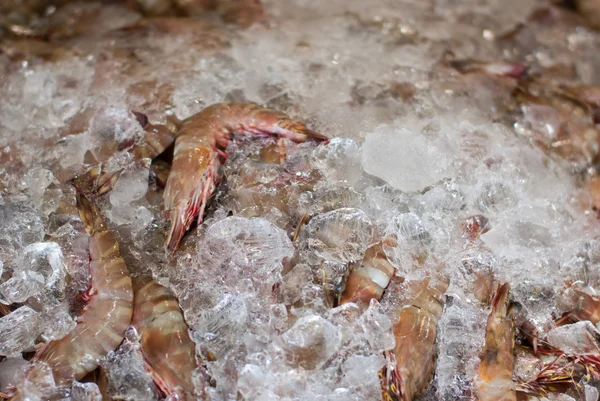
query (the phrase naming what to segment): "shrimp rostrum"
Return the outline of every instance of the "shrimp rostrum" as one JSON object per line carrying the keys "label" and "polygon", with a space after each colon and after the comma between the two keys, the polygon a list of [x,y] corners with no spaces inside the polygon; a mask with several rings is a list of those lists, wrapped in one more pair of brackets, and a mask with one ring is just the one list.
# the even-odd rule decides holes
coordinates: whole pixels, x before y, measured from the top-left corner
{"label": "shrimp rostrum", "polygon": [[176,249],[177,245],[196,217],[201,222],[206,204],[216,186],[219,168],[227,157],[225,150],[233,133],[241,133],[259,136],[273,136],[279,139],[281,159],[285,156],[285,139],[300,143],[308,140],[325,141],[326,137],[310,129],[303,123],[293,119],[281,112],[251,103],[222,103],[212,105],[183,121],[177,134],[173,162],[164,193],[164,210],[171,225],[167,240],[167,247],[172,252]]}

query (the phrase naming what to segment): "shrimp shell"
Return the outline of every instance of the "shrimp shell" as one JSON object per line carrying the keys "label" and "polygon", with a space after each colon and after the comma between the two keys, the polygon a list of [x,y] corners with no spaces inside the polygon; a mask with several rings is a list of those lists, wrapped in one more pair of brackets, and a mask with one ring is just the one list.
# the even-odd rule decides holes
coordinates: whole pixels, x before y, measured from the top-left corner
{"label": "shrimp shell", "polygon": [[235,132],[260,136],[275,136],[289,139],[295,142],[303,142],[309,139],[320,141],[327,140],[325,136],[309,129],[302,122],[292,119],[286,114],[251,103],[220,103],[208,107],[185,120],[181,124],[175,144],[174,158],[164,194],[164,209],[171,226],[167,239],[167,247],[173,253],[179,242],[194,220],[198,215],[198,223],[202,221],[205,206],[216,185],[221,160],[219,156],[226,158],[224,151],[227,147],[231,134]]}
{"label": "shrimp shell", "polygon": [[130,275],[123,259],[120,255],[118,243],[112,232],[106,229],[96,207],[89,202],[83,195],[78,194],[77,201],[82,220],[90,237],[89,241],[91,285],[85,296],[89,301],[78,318],[76,327],[63,338],[49,343],[39,350],[34,357],[35,360],[46,362],[52,369],[56,382],[60,384],[69,384],[74,380],[79,380],[98,366],[98,360],[117,347],[123,339],[125,333],[131,322],[133,310],[133,293]]}
{"label": "shrimp shell", "polygon": [[167,395],[176,394],[180,397],[194,399],[194,385],[192,379],[193,372],[198,369],[199,365],[196,360],[195,344],[190,338],[187,326],[177,300],[171,291],[167,288],[158,284],[148,276],[142,276],[134,279],[133,284],[135,295],[135,304],[133,318],[133,324],[141,336],[141,344],[142,352],[157,384]]}

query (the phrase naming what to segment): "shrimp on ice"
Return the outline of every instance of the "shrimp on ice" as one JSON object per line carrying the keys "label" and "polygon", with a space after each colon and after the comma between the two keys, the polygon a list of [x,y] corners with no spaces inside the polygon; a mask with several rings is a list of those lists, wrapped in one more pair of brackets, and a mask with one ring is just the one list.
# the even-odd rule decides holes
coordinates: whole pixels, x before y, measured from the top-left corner
{"label": "shrimp on ice", "polygon": [[393,351],[387,354],[389,363],[385,371],[381,373],[384,401],[410,401],[422,394],[427,388],[434,371],[434,363],[435,345],[437,334],[437,323],[442,313],[445,302],[444,295],[449,285],[448,279],[442,275],[408,283],[408,299],[396,311],[393,330],[396,341],[396,345]]}
{"label": "shrimp on ice", "polygon": [[169,289],[158,284],[148,276],[142,276],[133,279],[135,305],[133,316],[133,324],[141,337],[141,345],[142,353],[150,371],[157,385],[167,396],[176,395],[177,399],[197,399],[194,395],[201,396],[205,395],[195,393],[192,377],[194,371],[198,369],[199,365],[196,359],[195,345],[188,333],[188,328],[176,298]]}
{"label": "shrimp on ice", "polygon": [[131,279],[126,265],[120,254],[118,243],[113,233],[106,228],[96,206],[81,194],[77,194],[77,200],[80,216],[90,237],[89,242],[91,285],[84,297],[89,301],[78,318],[76,327],[63,338],[49,343],[40,348],[33,359],[45,362],[50,366],[57,384],[69,385],[73,380],[79,380],[98,367],[98,360],[117,347],[123,340],[125,333],[131,322],[133,310],[133,293]]}
{"label": "shrimp on ice", "polygon": [[[284,138],[297,142],[303,142],[309,139],[325,142],[328,138],[310,129],[302,122],[292,119],[284,113],[252,103],[221,103],[212,105],[185,120],[181,124],[175,144],[175,149],[171,172],[168,178],[164,194],[164,209],[171,226],[166,243],[169,250],[173,253],[184,234],[189,228],[196,217],[201,222],[207,201],[215,188],[219,168],[227,156],[225,151],[232,133],[237,132],[261,136],[278,136],[283,149]],[[282,151],[281,158],[285,157]]]}
{"label": "shrimp on ice", "polygon": [[600,321],[600,296],[590,294],[577,286],[576,284],[568,281],[564,290],[558,300],[561,309],[566,310],[568,314],[567,317],[573,318],[577,320],[588,320],[595,325]]}
{"label": "shrimp on ice", "polygon": [[515,333],[513,320],[509,315],[509,283],[504,283],[497,292],[492,303],[492,310],[487,320],[485,344],[484,351],[474,384],[480,401],[517,401],[517,395],[515,386],[513,382],[514,354],[515,343],[514,338]]}
{"label": "shrimp on ice", "polygon": [[391,238],[386,238],[367,248],[365,255],[361,263],[352,270],[348,276],[343,293],[340,295],[339,304],[351,302],[360,303],[366,306],[370,303],[371,299],[380,300],[385,290],[389,284],[395,273],[395,268],[388,260],[383,250],[383,244],[384,240],[389,246],[395,246],[395,240]]}

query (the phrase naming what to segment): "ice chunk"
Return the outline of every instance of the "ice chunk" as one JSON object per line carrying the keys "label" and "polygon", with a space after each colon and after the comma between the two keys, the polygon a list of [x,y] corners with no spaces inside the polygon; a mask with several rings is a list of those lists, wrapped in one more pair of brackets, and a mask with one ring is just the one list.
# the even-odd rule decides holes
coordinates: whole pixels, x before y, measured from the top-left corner
{"label": "ice chunk", "polygon": [[0,284],[0,293],[9,303],[24,302],[30,297],[36,295],[45,290],[49,293],[53,293],[55,298],[60,298],[63,294],[65,283],[66,272],[63,263],[63,255],[60,247],[57,243],[51,242],[38,242],[29,245],[23,249],[12,278],[4,283]]}
{"label": "ice chunk", "polygon": [[597,353],[600,349],[600,333],[590,321],[581,321],[573,324],[557,327],[551,330],[547,334],[547,340],[549,344],[566,353],[576,354],[591,353]]}
{"label": "ice chunk", "polygon": [[373,387],[379,391],[380,391],[380,383],[378,375],[379,371],[383,368],[386,362],[385,358],[381,354],[367,356],[353,355],[344,362],[343,369],[345,373],[344,378],[345,385],[352,387]]}
{"label": "ice chunk", "polygon": [[76,325],[76,323],[69,313],[69,309],[66,302],[63,302],[57,305],[51,304],[44,304],[44,311],[43,315],[44,325],[44,329],[43,336],[46,341],[50,341],[59,339],[67,335]]}
{"label": "ice chunk", "polygon": [[403,128],[397,128],[389,126],[381,126],[374,132],[367,135],[362,150],[362,167],[368,173],[384,180],[394,188],[409,192],[421,190],[436,183],[446,177],[450,172],[452,157],[451,149],[440,146],[437,142],[425,137],[422,133],[413,132]]}
{"label": "ice chunk", "polygon": [[42,333],[43,329],[41,317],[39,313],[26,306],[22,306],[9,314],[0,318],[0,355],[11,356],[23,351],[30,351],[35,343],[36,338]]}
{"label": "ice chunk", "polygon": [[0,392],[7,393],[9,388],[12,386],[15,386],[24,374],[26,370],[29,365],[29,362],[23,359],[21,355],[19,355],[14,357],[8,358],[0,362]]}
{"label": "ice chunk", "polygon": [[369,307],[363,314],[358,321],[356,341],[361,341],[364,339],[368,345],[362,347],[374,354],[393,349],[396,343],[392,328],[394,324],[384,312],[380,304],[375,300],[371,300]]}
{"label": "ice chunk", "polygon": [[131,203],[140,199],[145,195],[148,189],[149,169],[147,168],[136,168],[138,169],[127,170],[121,174],[117,182],[114,187],[110,192],[110,201],[113,206],[126,206]]}
{"label": "ice chunk", "polygon": [[254,282],[268,287],[269,282],[272,285],[281,271],[283,261],[293,255],[294,251],[292,244],[285,231],[262,218],[245,219],[240,217],[232,216],[217,222],[207,229],[204,240],[198,245],[202,268],[216,273],[222,269],[228,272],[223,275],[223,279],[234,287],[239,286],[243,279],[250,278]]}
{"label": "ice chunk", "polygon": [[32,368],[27,373],[23,381],[17,384],[17,388],[23,400],[40,401],[46,400],[65,399],[68,397],[69,389],[65,387],[57,387],[54,379],[52,370],[49,365],[43,362],[36,362]]}
{"label": "ice chunk", "polygon": [[[20,248],[32,243],[42,241],[44,236],[44,228],[42,220],[36,211],[33,203],[25,195],[13,195],[4,197],[0,199],[0,248],[7,247]],[[0,255],[5,252],[0,251]]]}
{"label": "ice chunk", "polygon": [[360,161],[360,149],[356,142],[347,138],[332,138],[328,144],[316,148],[313,153],[314,164],[329,183],[344,182],[352,185],[362,177],[362,171]]}
{"label": "ice chunk", "polygon": [[26,173],[20,186],[20,189],[25,190],[27,194],[29,194],[33,203],[38,210],[40,209],[44,201],[44,195],[47,189],[55,180],[51,171],[41,168],[34,168]]}
{"label": "ice chunk", "polygon": [[314,315],[301,317],[288,331],[283,334],[276,340],[278,345],[282,349],[287,361],[290,366],[299,367],[310,370],[322,367],[335,353],[341,345],[341,333],[338,327],[319,316]]}
{"label": "ice chunk", "polygon": [[72,401],[102,401],[103,397],[101,392],[97,384],[92,382],[82,383],[76,381],[73,383],[71,391],[71,397]]}
{"label": "ice chunk", "polygon": [[238,389],[245,399],[256,399],[260,395],[261,391],[265,384],[266,372],[259,366],[252,364],[247,364],[240,370],[238,381]]}
{"label": "ice chunk", "polygon": [[196,330],[193,334],[194,341],[200,344],[214,354],[218,359],[224,356],[242,341],[243,335],[247,328],[248,312],[246,302],[242,295],[227,294],[223,298],[214,308],[203,313],[197,325],[195,325]]}
{"label": "ice chunk", "polygon": [[597,388],[587,384],[584,384],[585,401],[598,401],[599,395],[599,391]]}
{"label": "ice chunk", "polygon": [[467,398],[472,391],[472,381],[479,363],[478,352],[483,346],[485,335],[485,324],[487,316],[481,309],[468,302],[462,301],[458,298],[452,297],[447,301],[445,309],[438,323],[438,345],[439,349],[435,372],[437,380],[437,394],[440,400],[449,401]]}
{"label": "ice chunk", "polygon": [[491,211],[496,212],[503,209],[517,205],[517,200],[516,196],[509,186],[503,183],[496,182],[494,183],[486,184],[481,191],[480,195],[477,200],[477,203],[481,211],[485,213]]}
{"label": "ice chunk", "polygon": [[414,213],[413,212],[397,214],[388,222],[385,232],[386,236],[396,239],[396,243],[384,243],[383,249],[390,262],[400,268],[406,268],[411,265],[412,260],[431,250],[433,246],[432,237],[419,216]]}
{"label": "ice chunk", "polygon": [[317,256],[325,260],[334,260],[346,263],[357,261],[362,259],[371,239],[373,231],[372,224],[370,220],[363,211],[358,209],[345,208],[314,216],[309,223],[305,235],[307,238],[309,248],[315,252]]}
{"label": "ice chunk", "polygon": [[113,399],[132,400],[145,400],[152,401],[158,399],[157,390],[150,375],[147,370],[139,347],[139,342],[137,338],[137,334],[133,328],[126,332],[126,338],[119,348],[115,351],[111,351],[100,363],[106,374],[107,382],[107,392]]}

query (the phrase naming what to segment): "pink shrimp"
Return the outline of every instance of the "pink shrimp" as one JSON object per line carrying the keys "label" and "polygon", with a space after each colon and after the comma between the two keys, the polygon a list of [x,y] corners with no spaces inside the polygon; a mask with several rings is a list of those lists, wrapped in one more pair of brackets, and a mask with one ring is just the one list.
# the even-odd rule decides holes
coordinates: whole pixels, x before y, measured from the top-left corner
{"label": "pink shrimp", "polygon": [[194,399],[194,385],[192,379],[193,371],[197,369],[199,365],[196,360],[195,344],[189,337],[187,326],[177,300],[168,288],[160,285],[147,276],[134,278],[135,304],[133,318],[133,324],[141,336],[142,353],[158,387],[167,395],[177,395],[178,399]]}
{"label": "pink shrimp", "polygon": [[437,335],[437,323],[442,313],[445,301],[444,295],[449,285],[448,279],[440,274],[435,280],[428,278],[422,280],[409,282],[406,302],[402,302],[396,310],[393,329],[396,345],[392,353],[387,353],[389,366],[380,373],[382,382],[383,392],[382,396],[385,401],[397,400],[409,401],[414,399],[425,392],[433,375],[434,367],[435,344]]}
{"label": "pink shrimp", "polygon": [[478,400],[483,401],[491,400],[498,401],[516,401],[517,395],[515,386],[513,382],[514,354],[514,324],[509,314],[509,283],[504,283],[497,292],[492,303],[492,310],[487,320],[485,346],[483,355],[474,384],[478,394]]}
{"label": "pink shrimp", "polygon": [[120,344],[131,322],[133,310],[133,293],[130,275],[123,259],[120,255],[118,243],[113,233],[105,227],[96,207],[89,202],[83,195],[78,194],[77,201],[81,218],[89,235],[90,267],[92,283],[85,296],[89,301],[78,318],[76,327],[63,338],[49,343],[38,350],[33,359],[45,362],[51,367],[55,380],[59,384],[69,384],[74,380],[79,380],[98,366],[98,360]]}
{"label": "pink shrimp", "polygon": [[324,141],[328,138],[308,128],[302,122],[292,119],[286,114],[251,103],[223,103],[210,106],[182,122],[175,144],[175,152],[171,170],[164,193],[164,209],[171,226],[167,241],[167,247],[173,253],[184,234],[197,216],[200,223],[208,199],[215,189],[218,171],[221,164],[227,157],[225,151],[232,133],[239,132],[261,136],[275,136],[289,139],[295,142],[303,142],[309,139]]}

